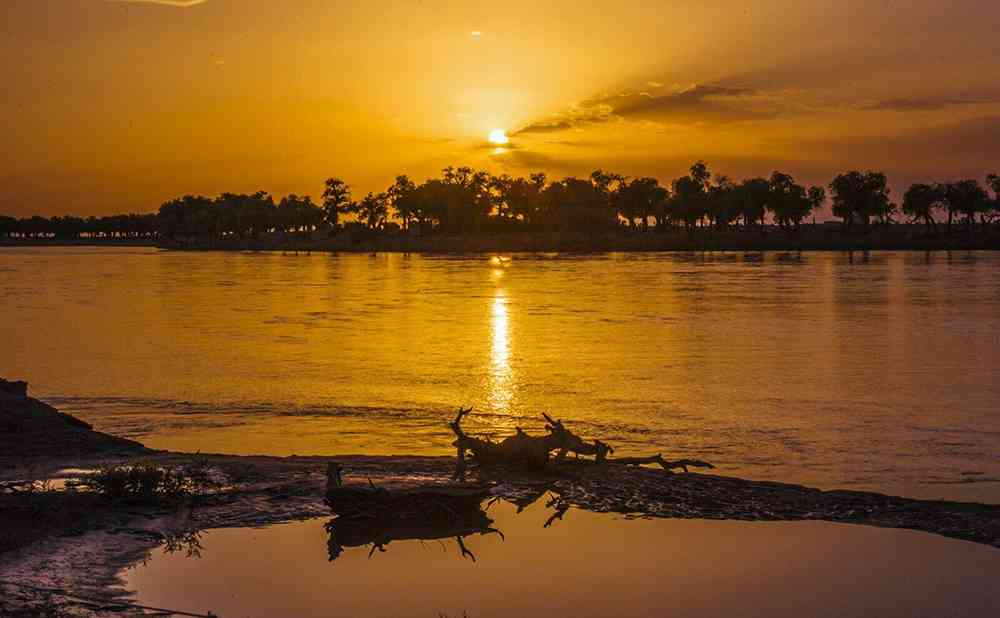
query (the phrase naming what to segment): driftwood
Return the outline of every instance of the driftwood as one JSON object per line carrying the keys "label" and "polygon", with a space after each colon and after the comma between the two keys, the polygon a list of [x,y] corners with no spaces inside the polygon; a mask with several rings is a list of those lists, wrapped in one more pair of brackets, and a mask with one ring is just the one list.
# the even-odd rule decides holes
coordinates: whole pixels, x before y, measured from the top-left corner
{"label": "driftwood", "polygon": [[461,426],[462,419],[471,413],[472,408],[460,408],[455,418],[449,425],[457,438],[453,443],[457,450],[456,479],[464,480],[468,453],[481,465],[495,465],[499,464],[518,465],[535,469],[545,468],[550,460],[551,453],[555,452],[556,461],[563,461],[568,453],[574,453],[578,459],[580,455],[593,456],[598,464],[640,465],[657,464],[667,471],[680,468],[687,472],[689,467],[714,468],[711,464],[700,460],[684,459],[673,461],[664,459],[661,454],[647,457],[633,457],[611,458],[614,449],[606,443],[598,439],[588,442],[567,429],[563,423],[543,413],[547,434],[540,436],[531,436],[517,426],[515,435],[506,438],[499,442],[471,436],[465,433]]}

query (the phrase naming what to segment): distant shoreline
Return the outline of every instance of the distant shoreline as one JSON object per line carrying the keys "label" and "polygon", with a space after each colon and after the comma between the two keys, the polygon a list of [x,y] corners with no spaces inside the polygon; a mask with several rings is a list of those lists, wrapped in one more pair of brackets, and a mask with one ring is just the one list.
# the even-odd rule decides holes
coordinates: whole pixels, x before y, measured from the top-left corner
{"label": "distant shoreline", "polygon": [[302,251],[359,253],[381,252],[442,254],[457,253],[513,253],[526,252],[591,253],[679,251],[909,251],[1000,250],[1000,231],[981,229],[971,235],[963,231],[948,235],[927,236],[923,227],[898,225],[886,228],[876,228],[866,233],[847,233],[838,226],[821,225],[816,227],[804,226],[798,230],[772,228],[763,233],[731,230],[697,230],[693,233],[682,230],[640,232],[566,233],[526,233],[475,235],[454,235],[434,234],[421,237],[402,234],[391,235],[346,231],[329,238],[317,232],[308,237],[292,237],[272,234],[259,238],[238,238],[174,240],[150,239],[1,239],[0,247],[68,247],[85,246],[128,247],[156,247],[169,250],[196,251]]}

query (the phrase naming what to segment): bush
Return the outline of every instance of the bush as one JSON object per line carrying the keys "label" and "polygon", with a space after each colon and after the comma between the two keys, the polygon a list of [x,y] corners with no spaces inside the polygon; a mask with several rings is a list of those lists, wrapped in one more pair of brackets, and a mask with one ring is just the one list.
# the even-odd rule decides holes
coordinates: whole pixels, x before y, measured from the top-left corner
{"label": "bush", "polygon": [[189,495],[201,489],[201,479],[194,478],[185,467],[161,466],[148,462],[129,464],[116,464],[103,467],[97,472],[84,476],[79,483],[81,487],[97,492],[111,500],[123,500],[143,502],[157,502],[176,499]]}

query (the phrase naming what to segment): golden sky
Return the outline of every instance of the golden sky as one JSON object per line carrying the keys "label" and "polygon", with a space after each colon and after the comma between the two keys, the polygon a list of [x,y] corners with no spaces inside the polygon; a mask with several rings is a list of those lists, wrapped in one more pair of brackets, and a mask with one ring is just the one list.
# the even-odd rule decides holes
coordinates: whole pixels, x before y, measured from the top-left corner
{"label": "golden sky", "polygon": [[[3,0],[0,4],[3,147],[0,212],[13,215],[150,211],[177,194],[262,191],[319,195],[325,177],[342,176],[359,192],[384,188],[398,172],[421,180],[454,163],[517,174],[541,169],[553,175],[584,174],[597,167],[669,180],[698,158],[734,178],[788,170],[804,182],[824,182],[843,169],[876,167],[889,173],[898,193],[911,180],[981,176],[1000,169],[1000,4],[968,0],[779,0],[751,2],[733,0],[597,2],[593,0],[474,2],[434,0],[187,0]],[[485,138],[498,127],[512,136],[509,147],[498,152]]]}

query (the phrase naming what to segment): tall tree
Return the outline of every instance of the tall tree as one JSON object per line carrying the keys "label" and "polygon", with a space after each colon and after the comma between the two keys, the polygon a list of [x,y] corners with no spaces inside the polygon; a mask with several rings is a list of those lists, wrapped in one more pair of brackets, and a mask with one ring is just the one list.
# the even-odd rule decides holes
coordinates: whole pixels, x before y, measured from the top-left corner
{"label": "tall tree", "polygon": [[706,164],[702,161],[698,161],[689,169],[689,175],[675,179],[672,184],[670,208],[673,217],[682,221],[689,230],[694,228],[707,215],[707,201],[709,184],[711,176]]}
{"label": "tall tree", "polygon": [[416,197],[416,184],[405,175],[399,175],[387,190],[386,194],[393,210],[402,223],[403,231],[409,230],[411,222],[418,216],[419,203]]}
{"label": "tall tree", "polygon": [[872,217],[888,222],[894,208],[890,202],[886,176],[882,172],[869,171],[865,172],[851,171],[834,177],[829,186],[832,194],[833,214],[842,218],[849,230],[856,222],[862,224],[865,228],[869,227]]}
{"label": "tall tree", "polygon": [[975,179],[966,179],[944,185],[944,198],[948,213],[948,231],[951,232],[953,220],[956,214],[964,215],[968,230],[972,231],[975,221],[976,214],[987,211],[989,207],[989,196],[983,187]]}
{"label": "tall tree", "polygon": [[717,174],[708,189],[706,213],[710,223],[719,228],[729,227],[740,215],[736,186],[728,176]]}
{"label": "tall tree", "polygon": [[820,186],[811,186],[808,191],[808,198],[811,208],[810,210],[813,216],[813,222],[815,225],[815,215],[822,210],[826,200],[826,191],[824,187]]}
{"label": "tall tree", "polygon": [[991,200],[990,207],[984,218],[986,222],[992,222],[1000,217],[1000,175],[994,174],[989,174],[986,179],[987,184],[993,193],[993,199]]}
{"label": "tall tree", "polygon": [[645,177],[628,181],[623,179],[615,194],[615,201],[618,214],[628,221],[629,226],[634,228],[641,226],[644,230],[648,229],[650,217],[655,215],[660,207],[661,202],[666,199],[666,191],[655,178]]}
{"label": "tall tree", "polygon": [[739,215],[743,220],[744,227],[748,227],[752,224],[759,222],[762,229],[765,221],[767,204],[770,198],[770,182],[766,179],[757,177],[745,180],[735,187],[736,194],[735,198]]}
{"label": "tall tree", "polygon": [[332,228],[336,229],[339,224],[341,216],[350,212],[351,202],[350,186],[342,180],[330,177],[325,182],[325,188],[322,194],[322,206],[326,216],[326,222]]}
{"label": "tall tree", "polygon": [[774,220],[782,227],[792,224],[798,227],[812,209],[812,204],[807,195],[804,187],[796,183],[791,175],[775,171],[772,175],[769,182],[769,196],[767,208],[772,212]]}
{"label": "tall tree", "polygon": [[370,230],[382,229],[387,219],[389,213],[388,204],[388,197],[386,193],[382,193],[374,194],[370,192],[354,207],[360,221]]}
{"label": "tall tree", "polygon": [[934,211],[942,206],[944,199],[944,191],[942,185],[917,183],[910,186],[904,195],[902,207],[902,212],[915,221],[922,221],[928,228],[936,233],[937,229],[937,223],[934,217]]}

